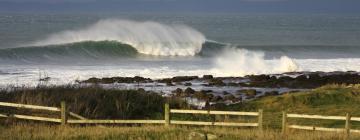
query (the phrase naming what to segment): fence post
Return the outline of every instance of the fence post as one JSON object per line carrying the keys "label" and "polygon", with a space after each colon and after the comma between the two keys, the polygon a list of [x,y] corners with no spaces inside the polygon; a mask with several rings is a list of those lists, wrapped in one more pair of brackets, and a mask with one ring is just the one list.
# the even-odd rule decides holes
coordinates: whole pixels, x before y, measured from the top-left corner
{"label": "fence post", "polygon": [[258,126],[259,130],[263,130],[263,110],[261,109],[259,109],[258,122]]}
{"label": "fence post", "polygon": [[170,107],[168,103],[167,104],[166,102],[165,107],[164,113],[165,111],[164,115],[165,121],[165,126],[169,126],[170,124]]}
{"label": "fence post", "polygon": [[346,113],[346,120],[345,127],[346,135],[346,139],[349,139],[350,137],[350,133],[351,125],[350,120],[351,122],[351,115],[348,113]]}
{"label": "fence post", "polygon": [[282,134],[285,135],[287,127],[287,112],[285,111],[283,111],[282,116]]}
{"label": "fence post", "polygon": [[65,101],[61,101],[61,123],[62,125],[66,125],[67,123],[67,112],[66,105]]}

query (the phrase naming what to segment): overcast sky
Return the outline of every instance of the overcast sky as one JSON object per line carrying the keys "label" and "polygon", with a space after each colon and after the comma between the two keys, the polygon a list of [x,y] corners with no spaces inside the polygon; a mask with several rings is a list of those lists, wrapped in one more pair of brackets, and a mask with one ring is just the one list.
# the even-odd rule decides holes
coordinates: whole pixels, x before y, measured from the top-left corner
{"label": "overcast sky", "polygon": [[112,12],[116,11],[123,12],[197,12],[226,13],[264,13],[268,12],[273,13],[349,13],[360,14],[360,0],[0,0],[0,12]]}

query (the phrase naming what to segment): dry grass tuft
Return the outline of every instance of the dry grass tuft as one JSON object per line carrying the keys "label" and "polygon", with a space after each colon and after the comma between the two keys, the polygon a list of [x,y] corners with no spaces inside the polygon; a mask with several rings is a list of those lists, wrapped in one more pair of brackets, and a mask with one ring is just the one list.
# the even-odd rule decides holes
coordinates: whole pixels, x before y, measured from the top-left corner
{"label": "dry grass tuft", "polygon": [[[93,140],[98,139],[117,140],[121,139],[136,140],[141,140],[145,139],[154,140],[171,140],[206,139],[200,134],[210,136],[208,137],[223,140],[278,140],[282,139],[287,140],[333,140],[344,139],[343,133],[316,132],[306,131],[291,131],[284,137],[278,130],[268,130],[260,131],[256,129],[250,129],[226,127],[198,127],[176,126],[167,127],[156,125],[132,126],[106,126],[108,127],[100,126],[60,126],[56,125],[22,124],[18,124],[7,127],[0,127],[0,139],[8,140],[15,139],[19,139],[23,140],[27,139],[60,140],[68,139],[79,140]],[[360,139],[360,135],[352,135],[351,139],[355,140]],[[192,135],[194,134],[198,134],[200,135]]]}

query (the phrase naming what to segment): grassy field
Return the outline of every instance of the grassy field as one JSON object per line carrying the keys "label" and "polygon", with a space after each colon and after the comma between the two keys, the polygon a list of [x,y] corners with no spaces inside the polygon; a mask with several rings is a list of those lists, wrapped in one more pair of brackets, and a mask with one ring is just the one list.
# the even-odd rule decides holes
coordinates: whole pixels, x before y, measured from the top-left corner
{"label": "grassy field", "polygon": [[[290,93],[277,96],[269,96],[258,99],[240,104],[237,104],[229,106],[221,105],[217,105],[215,108],[219,110],[231,110],[254,111],[258,109],[264,109],[264,123],[266,127],[279,129],[281,127],[281,123],[282,111],[287,111],[288,113],[305,114],[324,115],[345,116],[347,112],[356,117],[360,117],[360,108],[357,106],[360,106],[360,85],[328,85],[319,88],[304,92]],[[345,121],[321,120],[297,119],[290,119],[288,123],[293,123],[305,125],[313,125],[327,127],[343,128]],[[354,122],[353,121],[352,126],[354,128],[360,129],[360,123]]]}
{"label": "grassy field", "polygon": [[[352,116],[360,117],[360,85],[328,85],[305,92],[292,93],[275,96],[269,96],[250,101],[228,106],[219,104],[211,107],[215,110],[256,111],[259,109],[264,109],[264,125],[265,130],[261,132],[256,129],[245,129],[226,127],[193,127],[177,126],[165,127],[161,125],[127,126],[81,126],[77,125],[71,126],[64,126],[23,122],[16,121],[8,123],[0,123],[0,139],[54,139],[137,139],[152,139],[156,140],[161,139],[204,139],[201,135],[209,134],[209,138],[216,135],[217,139],[242,140],[277,140],[281,139],[296,140],[321,140],[344,139],[344,134],[331,132],[296,131],[292,129],[285,137],[279,132],[281,127],[281,112],[285,110],[290,113],[328,115],[344,116],[347,112],[352,114]],[[131,108],[138,110],[146,117],[143,119],[162,119],[162,110],[164,102],[169,102],[155,94],[150,94],[143,91],[127,91],[105,90],[96,88],[91,89],[75,88],[71,87],[69,88],[50,88],[40,89],[40,94],[38,94],[39,89],[20,91],[10,94],[2,94],[3,100],[8,101],[28,103],[33,103],[43,105],[54,105],[58,102],[51,102],[52,99],[59,101],[63,99],[74,105],[73,111],[92,118],[96,118],[97,114],[105,118],[109,113],[114,117],[119,117],[121,113],[133,114],[123,118],[141,118]],[[308,125],[313,126],[337,128],[344,128],[345,121],[321,120],[297,119],[290,119],[288,124]],[[197,120],[208,121],[209,117],[205,115],[200,115],[186,116],[182,115],[176,116],[172,117],[178,120]],[[221,117],[215,116],[216,120],[221,121],[227,121],[256,122],[256,118]],[[185,106],[174,103],[170,101],[172,108],[182,108]],[[360,123],[352,122],[352,129],[360,129]],[[355,140],[360,139],[360,134],[352,134],[351,139]],[[84,111],[81,108],[94,105],[94,108],[89,111]],[[96,92],[86,96],[88,92],[96,89]],[[121,103],[126,103],[128,107],[123,108]],[[98,108],[108,108],[103,112]],[[116,115],[111,111],[117,111]],[[81,106],[75,106],[80,103]],[[152,102],[156,102],[153,106]]]}
{"label": "grassy field", "polygon": [[[196,127],[174,126],[168,127],[151,125],[126,127],[124,126],[89,126],[85,127],[73,126],[66,126],[66,127],[54,125],[27,124],[25,125],[19,124],[5,127],[0,127],[0,139],[9,140],[17,139],[18,140],[34,139],[47,140],[49,139],[54,140],[62,140],[66,139],[79,140],[97,139],[116,140],[128,139],[129,140],[200,140],[204,140],[206,135],[208,139],[231,140],[290,140],[337,140],[344,139],[343,133],[316,132],[306,131],[290,131],[287,135],[283,136],[279,131],[271,129],[271,130],[258,131],[257,129],[243,129],[227,127]],[[360,135],[352,135],[351,139],[354,140],[360,139]]]}

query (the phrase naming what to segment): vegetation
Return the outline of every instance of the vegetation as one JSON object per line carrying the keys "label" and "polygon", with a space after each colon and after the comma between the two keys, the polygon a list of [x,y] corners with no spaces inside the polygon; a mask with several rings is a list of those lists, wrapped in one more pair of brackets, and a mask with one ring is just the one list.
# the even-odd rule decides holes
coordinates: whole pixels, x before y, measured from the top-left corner
{"label": "vegetation", "polygon": [[[307,114],[328,115],[341,116],[345,116],[345,113],[349,113],[353,116],[360,117],[360,107],[356,107],[360,105],[360,85],[339,85],[336,84],[332,85],[328,85],[309,91],[305,92],[289,93],[281,95],[273,96],[268,96],[257,99],[249,102],[245,102],[241,104],[230,105],[230,106],[218,104],[212,108],[223,110],[225,109],[232,110],[255,111],[259,109],[264,109],[265,113],[264,116],[265,120],[265,125],[272,128],[280,128],[282,111],[287,111],[288,113]],[[311,121],[298,119],[300,120],[293,120],[292,124],[293,123],[297,123],[314,124],[326,126],[331,127],[344,127],[344,121],[323,121],[317,120]],[[360,124],[353,124],[353,127],[360,128]]]}
{"label": "vegetation", "polygon": [[[220,104],[212,105],[210,109],[215,110],[256,111],[259,109],[264,109],[264,121],[265,129],[263,133],[255,129],[224,127],[195,127],[173,126],[169,128],[162,126],[153,125],[135,126],[111,126],[107,127],[93,126],[70,126],[62,127],[57,125],[35,124],[23,123],[15,124],[0,126],[0,139],[25,139],[29,138],[38,139],[149,139],[188,139],[193,135],[201,137],[202,134],[210,134],[214,135],[220,139],[264,139],[275,140],[279,139],[300,140],[306,137],[308,139],[343,139],[343,133],[331,133],[294,130],[289,132],[288,136],[283,136],[279,133],[281,126],[281,112],[285,110],[290,113],[344,116],[346,112],[351,113],[352,116],[360,117],[360,108],[356,107],[360,105],[360,85],[339,85],[335,84],[325,86],[305,92],[288,93],[280,95],[274,94],[257,99],[237,104],[230,105]],[[0,101],[52,106],[59,106],[60,100],[65,100],[69,105],[71,111],[87,117],[99,119],[101,118],[106,119],[112,118],[121,119],[131,119],[135,118],[150,119],[163,119],[163,105],[166,101],[171,103],[171,108],[190,108],[187,104],[175,97],[167,99],[163,98],[158,93],[147,92],[143,90],[124,90],[104,89],[97,87],[81,87],[67,86],[63,87],[40,87],[33,89],[26,88],[0,92]],[[176,120],[182,120],[223,121],[254,122],[257,118],[238,117],[198,115],[186,115],[180,114],[171,116]],[[344,128],[345,121],[327,120],[289,119],[289,124],[308,125],[313,125],[323,127]],[[352,122],[352,129],[360,129],[360,123]],[[352,135],[351,139],[360,139],[360,135]],[[248,91],[248,95],[254,93],[254,91]]]}
{"label": "vegetation", "polygon": [[[337,140],[344,139],[344,135],[340,133],[308,132],[310,131],[292,131],[284,136],[279,132],[275,130],[267,130],[260,132],[255,129],[243,129],[227,127],[196,127],[174,126],[169,127],[149,125],[128,127],[120,126],[89,126],[85,127],[73,126],[55,126],[34,124],[30,125],[23,125],[19,124],[5,127],[0,127],[0,139],[19,139],[23,140],[27,139],[62,140],[66,139],[77,140],[93,140],[97,139],[116,140],[128,139],[133,140],[204,140],[207,135],[207,139],[232,140],[278,140],[282,139],[287,140],[304,140],[305,137],[308,140]],[[352,135],[351,140],[355,140],[360,138],[360,135]]]}
{"label": "vegetation", "polygon": [[159,94],[142,90],[125,90],[105,89],[95,86],[87,87],[65,86],[58,87],[38,87],[34,89],[28,88],[14,89],[9,92],[5,91],[0,91],[0,101],[28,104],[59,107],[61,101],[66,101],[70,111],[89,118],[106,119],[116,118],[119,119],[135,119],[156,118],[162,116],[163,106],[165,99]]}

